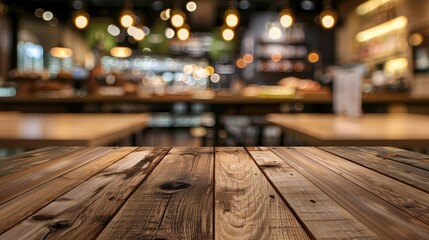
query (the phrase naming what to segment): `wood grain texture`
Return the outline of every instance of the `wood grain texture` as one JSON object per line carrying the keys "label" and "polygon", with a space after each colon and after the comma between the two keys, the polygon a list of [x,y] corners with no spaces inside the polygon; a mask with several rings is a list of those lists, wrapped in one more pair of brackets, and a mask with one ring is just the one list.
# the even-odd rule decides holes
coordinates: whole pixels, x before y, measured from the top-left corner
{"label": "wood grain texture", "polygon": [[[141,148],[132,152],[127,150],[128,154],[123,158],[70,191],[61,196],[51,203],[24,221],[0,236],[0,239],[12,239],[21,238],[26,239],[30,238],[35,239],[93,239],[102,231],[103,227],[107,224],[133,191],[138,187],[148,174],[158,163],[166,153],[168,149],[153,149]],[[86,170],[91,171],[88,167]]]}
{"label": "wood grain texture", "polygon": [[74,152],[71,154],[44,163],[17,173],[8,175],[0,178],[0,191],[3,195],[0,195],[0,204],[2,204],[9,200],[38,186],[72,170],[108,153],[112,151],[113,147],[108,148],[89,148]]}
{"label": "wood grain texture", "polygon": [[386,176],[382,175],[367,168],[353,163],[353,162],[316,148],[297,148],[298,151],[316,161],[320,164],[367,190],[368,192],[380,197],[387,202],[395,206],[405,212],[424,222],[429,223],[429,194],[425,192]]}
{"label": "wood grain texture", "polygon": [[291,166],[280,158],[267,148],[249,147],[247,149],[260,168],[292,209],[296,215],[311,233],[312,236],[316,239],[380,239],[382,238],[351,214],[345,209]]}
{"label": "wood grain texture", "polygon": [[81,149],[80,147],[46,147],[26,152],[14,155],[6,158],[0,159],[0,170],[1,168],[0,177],[2,177],[14,173],[23,171],[27,169],[51,160],[68,154]]}
{"label": "wood grain texture", "polygon": [[157,239],[340,239],[429,239],[429,193],[421,189],[425,187],[427,177],[428,156],[389,147],[329,147],[325,148],[307,147],[189,148],[117,147],[83,148],[50,147],[6,158],[0,164],[9,172],[0,178],[0,240],[23,239]]}
{"label": "wood grain texture", "polygon": [[360,150],[366,152],[373,154],[378,157],[382,158],[382,159],[394,161],[409,165],[429,171],[429,156],[421,153],[390,147],[361,147]]}
{"label": "wood grain texture", "polygon": [[81,184],[98,172],[125,156],[134,150],[136,148],[113,148],[115,151],[98,158],[61,176],[53,178],[49,181],[26,192],[21,194],[13,199],[0,205],[0,233],[8,229],[20,221],[24,219],[46,205],[68,191]]}
{"label": "wood grain texture", "polygon": [[312,158],[301,153],[298,148],[271,148],[277,155],[293,167],[336,201],[360,220],[366,224],[378,234],[385,239],[426,239],[429,234],[429,229],[427,224],[415,218],[392,205],[388,204],[382,199],[338,174],[325,167]]}
{"label": "wood grain texture", "polygon": [[173,148],[149,176],[145,182],[138,188],[97,239],[212,239],[213,233],[213,148]]}
{"label": "wood grain texture", "polygon": [[[410,165],[380,157],[376,154],[360,150],[360,148],[352,147],[320,147],[324,150],[333,154],[341,157],[375,171],[419,189],[429,194],[429,170],[424,170]],[[385,154],[381,154],[379,155],[386,156]]]}
{"label": "wood grain texture", "polygon": [[309,239],[308,235],[301,226],[295,217],[258,168],[251,158],[243,148],[224,148],[218,147],[215,152],[215,173],[216,177],[215,198],[215,239]]}

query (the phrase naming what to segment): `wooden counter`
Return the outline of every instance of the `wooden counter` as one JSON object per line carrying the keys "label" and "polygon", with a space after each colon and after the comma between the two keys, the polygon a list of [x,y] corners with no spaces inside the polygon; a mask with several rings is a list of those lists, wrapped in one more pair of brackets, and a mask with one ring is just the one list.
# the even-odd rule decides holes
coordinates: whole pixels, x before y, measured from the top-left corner
{"label": "wooden counter", "polygon": [[0,113],[0,147],[23,147],[32,148],[50,146],[99,146],[111,144],[140,131],[147,125],[150,117],[146,114],[25,114],[13,112],[11,113]]}
{"label": "wooden counter", "polygon": [[[328,92],[302,92],[294,95],[282,97],[272,97],[250,96],[237,95],[227,92],[222,92],[217,94],[208,92],[204,93],[198,94],[159,95],[137,96],[132,95],[120,96],[112,96],[90,95],[82,97],[75,97],[55,98],[29,95],[25,96],[9,97],[0,97],[0,103],[72,103],[86,103],[119,101],[128,102],[153,103],[188,102],[215,103],[221,104],[222,103],[274,103],[293,102],[316,103],[332,103],[332,95]],[[429,97],[414,97],[407,93],[383,92],[385,93],[367,93],[363,94],[362,99],[364,103],[381,103],[389,102],[416,103],[420,102],[427,103],[429,102]]]}
{"label": "wooden counter", "polygon": [[288,148],[284,147],[264,148],[184,148],[108,147],[89,148],[49,147],[0,160],[0,239],[228,239],[426,239],[429,235],[429,156],[393,148],[357,147],[328,147],[324,148],[306,147]]}
{"label": "wooden counter", "polygon": [[365,114],[361,117],[355,118],[331,114],[269,114],[266,118],[267,121],[283,128],[286,132],[294,134],[305,144],[309,145],[326,146],[357,146],[392,146],[405,148],[422,147],[429,148],[429,115],[424,115],[400,113],[395,114],[391,113],[389,114]]}

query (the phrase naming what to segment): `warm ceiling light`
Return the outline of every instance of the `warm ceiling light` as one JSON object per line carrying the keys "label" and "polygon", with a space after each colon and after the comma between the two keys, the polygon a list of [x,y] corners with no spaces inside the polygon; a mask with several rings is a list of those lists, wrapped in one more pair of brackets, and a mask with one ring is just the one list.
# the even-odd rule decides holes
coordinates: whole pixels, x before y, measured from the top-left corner
{"label": "warm ceiling light", "polygon": [[282,30],[277,26],[274,25],[269,28],[269,32],[268,33],[270,38],[274,40],[279,40],[281,38],[282,34]]}
{"label": "warm ceiling light", "polygon": [[312,53],[309,53],[308,58],[309,62],[314,63],[318,62],[320,58],[318,54],[314,52],[310,52]]}
{"label": "warm ceiling light", "polygon": [[78,29],[82,29],[86,28],[89,22],[89,15],[84,11],[77,11],[74,18],[74,24]]}
{"label": "warm ceiling light", "polygon": [[130,34],[136,41],[140,41],[143,40],[146,35],[143,29],[142,28],[134,27],[133,31],[132,29],[132,34]]}
{"label": "warm ceiling light", "polygon": [[409,42],[411,46],[418,46],[422,44],[424,40],[423,36],[421,35],[423,34],[418,33],[415,33],[411,34],[409,38]]}
{"label": "warm ceiling light", "polygon": [[191,1],[186,4],[186,9],[190,12],[194,12],[197,8],[197,4],[195,2]]}
{"label": "warm ceiling light", "polygon": [[175,35],[175,34],[174,30],[170,28],[166,28],[165,33],[165,37],[168,39],[172,39]]}
{"label": "warm ceiling light", "polygon": [[337,17],[336,13],[333,10],[329,9],[325,9],[320,15],[320,21],[323,27],[327,29],[330,29],[334,27],[336,23]]}
{"label": "warm ceiling light", "polygon": [[51,48],[50,53],[53,57],[60,58],[68,58],[72,56],[73,54],[73,53],[72,49],[65,47],[61,46],[58,46]]}
{"label": "warm ceiling light", "polygon": [[215,71],[214,67],[209,65],[210,66],[206,66],[205,69],[206,74],[209,76],[213,75]]}
{"label": "warm ceiling light", "polygon": [[371,0],[359,5],[356,9],[356,11],[358,15],[364,15],[376,9],[381,6],[390,1],[391,0]]}
{"label": "warm ceiling light", "polygon": [[222,32],[222,36],[225,41],[231,41],[234,37],[235,34],[233,30],[228,28],[225,28]]}
{"label": "warm ceiling light", "polygon": [[282,59],[282,55],[279,53],[273,53],[271,56],[271,60],[274,62],[278,62]]}
{"label": "warm ceiling light", "polygon": [[160,13],[160,18],[165,21],[169,19],[170,19],[171,15],[171,8],[170,10],[169,8],[165,10]]}
{"label": "warm ceiling light", "polygon": [[116,47],[111,48],[110,53],[113,57],[120,58],[126,58],[132,55],[132,51],[131,49],[127,47],[118,46]]}
{"label": "warm ceiling light", "polygon": [[243,57],[243,59],[247,64],[253,62],[254,58],[252,54],[247,53],[247,55],[246,53]]}
{"label": "warm ceiling light", "polygon": [[220,75],[216,73],[214,73],[210,78],[211,82],[216,83],[220,81]]}
{"label": "warm ceiling light", "polygon": [[180,40],[184,41],[188,39],[190,36],[190,32],[187,26],[180,28],[177,32],[177,36]]}
{"label": "warm ceiling light", "polygon": [[80,29],[82,29],[86,28],[86,25],[87,27],[89,21],[87,17],[85,16],[77,16],[74,21],[75,26]]}
{"label": "warm ceiling light", "polygon": [[134,23],[134,14],[130,11],[124,11],[121,16],[120,18],[120,22],[123,27],[127,28],[133,25]]}
{"label": "warm ceiling light", "polygon": [[359,42],[363,42],[379,36],[395,30],[400,29],[406,27],[407,23],[407,18],[403,16],[401,16],[396,18],[366,30],[361,32],[356,35],[356,40]]}
{"label": "warm ceiling light", "polygon": [[184,66],[183,69],[183,73],[190,75],[194,72],[194,66],[190,64],[188,64]]}
{"label": "warm ceiling light", "polygon": [[131,36],[132,36],[137,32],[138,28],[134,26],[131,26],[127,28],[127,34]]}
{"label": "warm ceiling light", "polygon": [[237,26],[239,22],[239,20],[238,11],[234,9],[230,9],[226,11],[225,16],[225,22],[228,27],[233,28]]}
{"label": "warm ceiling light", "polygon": [[389,75],[400,76],[404,74],[408,68],[408,60],[405,58],[398,58],[394,59],[391,59],[385,62],[384,69],[383,69],[386,74]]}
{"label": "warm ceiling light", "polygon": [[290,27],[293,23],[294,20],[292,11],[288,9],[285,9],[280,12],[280,22],[283,27],[286,28]]}
{"label": "warm ceiling light", "polygon": [[45,11],[42,16],[43,18],[43,20],[48,21],[52,19],[53,17],[53,13],[49,11]]}
{"label": "warm ceiling light", "polygon": [[182,11],[178,10],[174,10],[170,20],[171,20],[171,24],[175,27],[178,28],[184,25],[185,21],[185,16]]}
{"label": "warm ceiling light", "polygon": [[242,58],[238,58],[240,59],[237,59],[236,64],[237,67],[241,69],[245,68],[247,64],[245,62]]}
{"label": "warm ceiling light", "polygon": [[112,35],[113,36],[118,36],[120,33],[120,31],[119,27],[115,26],[117,25],[111,24],[110,24],[107,29],[108,33]]}

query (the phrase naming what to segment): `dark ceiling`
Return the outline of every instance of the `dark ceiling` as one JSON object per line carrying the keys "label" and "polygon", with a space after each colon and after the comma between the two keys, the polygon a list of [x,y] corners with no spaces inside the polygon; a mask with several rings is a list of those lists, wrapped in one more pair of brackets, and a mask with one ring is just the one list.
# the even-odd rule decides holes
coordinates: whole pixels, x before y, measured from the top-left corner
{"label": "dark ceiling", "polygon": [[[161,11],[166,8],[185,8],[187,0],[180,1],[164,0],[97,0],[3,0],[10,10],[18,14],[18,18],[27,17],[34,17],[33,12],[38,8],[51,11],[61,21],[67,21],[71,18],[76,2],[82,2],[91,17],[110,17],[117,19],[119,14],[124,8],[125,5],[131,6],[137,15],[141,17],[148,26],[158,19]],[[240,25],[245,26],[252,15],[257,12],[268,11],[278,11],[288,3],[302,21],[312,21],[317,14],[320,13],[326,3],[330,2],[334,8],[339,2],[345,0],[307,0],[305,1],[314,3],[314,9],[305,11],[302,7],[302,0],[201,0],[192,0],[198,4],[196,12],[188,13],[190,29],[204,31],[208,31],[214,27],[222,25],[224,11],[233,5],[237,6],[240,11],[241,21]],[[246,6],[245,2],[249,3],[247,8],[242,8]]]}

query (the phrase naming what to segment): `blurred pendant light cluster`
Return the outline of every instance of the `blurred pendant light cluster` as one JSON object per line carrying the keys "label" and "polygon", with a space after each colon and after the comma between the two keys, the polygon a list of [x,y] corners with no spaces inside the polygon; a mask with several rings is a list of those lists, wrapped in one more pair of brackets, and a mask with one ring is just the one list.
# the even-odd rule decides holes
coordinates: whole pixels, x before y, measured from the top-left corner
{"label": "blurred pendant light cluster", "polygon": [[279,14],[279,20],[282,27],[286,28],[291,27],[294,22],[294,15],[292,10],[289,6],[289,1],[287,0],[285,5]]}
{"label": "blurred pendant light cluster", "polygon": [[325,0],[324,3],[324,9],[319,16],[319,19],[322,26],[323,27],[326,29],[332,29],[335,25],[337,22],[337,15],[336,13],[331,6],[332,4],[331,0]]}
{"label": "blurred pendant light cluster", "polygon": [[[160,18],[165,21],[169,21],[172,27],[172,28],[168,27],[165,31],[165,38],[171,39],[176,36],[179,40],[184,41],[188,40],[191,34],[190,30],[190,26],[186,22],[186,16],[185,12],[180,9],[177,5],[173,10],[169,8],[163,10],[160,14]],[[193,1],[189,1],[186,5],[186,10],[189,12],[193,12],[197,9],[198,5]]]}
{"label": "blurred pendant light cluster", "polygon": [[109,25],[107,30],[113,36],[117,37],[118,41],[118,45],[114,47],[110,50],[110,54],[114,57],[119,58],[126,58],[132,55],[132,49],[127,46],[125,36],[127,35],[129,36],[128,41],[132,42],[144,40],[145,36],[149,34],[150,30],[146,27],[141,26],[140,19],[133,10],[133,6],[130,2],[126,2],[124,8],[121,13],[119,17],[119,23],[123,30],[113,24]]}
{"label": "blurred pendant light cluster", "polygon": [[174,9],[172,12],[172,14],[170,20],[171,25],[176,29],[176,31],[178,39],[182,40],[183,41],[187,40],[190,36],[190,28],[188,24],[186,24],[186,16],[184,12],[182,10],[178,9]]}
{"label": "blurred pendant light cluster", "polygon": [[233,1],[230,8],[226,10],[224,20],[224,24],[221,28],[221,32],[222,36],[225,41],[230,41],[234,39],[235,35],[235,29],[238,25],[240,20],[239,13],[235,6],[238,4],[234,1]]}

